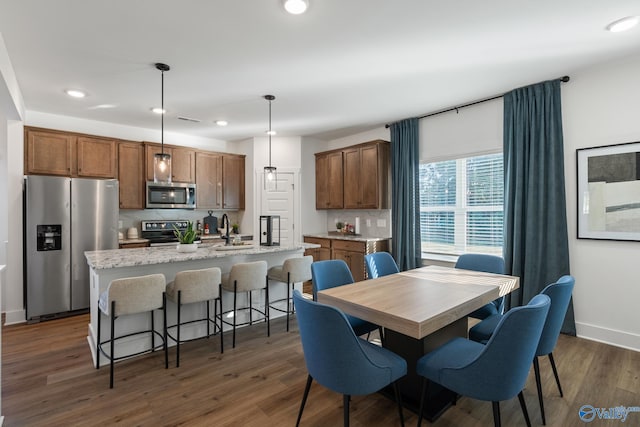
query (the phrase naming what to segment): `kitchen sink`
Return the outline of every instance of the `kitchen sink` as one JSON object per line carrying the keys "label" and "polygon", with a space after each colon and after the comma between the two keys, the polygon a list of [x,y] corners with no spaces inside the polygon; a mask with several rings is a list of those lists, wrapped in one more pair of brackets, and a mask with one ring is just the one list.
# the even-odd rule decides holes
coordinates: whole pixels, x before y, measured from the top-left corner
{"label": "kitchen sink", "polygon": [[256,246],[252,244],[240,244],[238,245],[218,245],[214,246],[214,250],[225,251],[240,250],[254,249]]}

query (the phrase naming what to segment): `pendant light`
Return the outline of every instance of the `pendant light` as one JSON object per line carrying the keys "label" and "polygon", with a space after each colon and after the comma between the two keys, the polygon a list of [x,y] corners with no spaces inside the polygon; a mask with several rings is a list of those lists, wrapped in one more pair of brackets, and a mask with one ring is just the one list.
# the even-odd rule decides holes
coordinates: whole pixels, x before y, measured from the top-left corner
{"label": "pendant light", "polygon": [[269,165],[264,167],[264,189],[267,189],[267,185],[268,187],[274,186],[277,190],[277,171],[276,167],[271,165],[271,139],[274,132],[272,131],[271,110],[271,104],[274,99],[275,101],[275,96],[271,95],[265,95],[264,98],[268,101],[269,105],[269,125],[267,133],[268,135],[269,157]]}
{"label": "pendant light", "polygon": [[156,153],[154,156],[154,182],[171,182],[172,173],[171,168],[171,155],[167,153],[164,153],[164,116],[165,112],[164,107],[164,72],[171,70],[168,65],[161,63],[156,63],[155,68],[161,71],[161,112],[160,110],[161,118],[161,153]]}

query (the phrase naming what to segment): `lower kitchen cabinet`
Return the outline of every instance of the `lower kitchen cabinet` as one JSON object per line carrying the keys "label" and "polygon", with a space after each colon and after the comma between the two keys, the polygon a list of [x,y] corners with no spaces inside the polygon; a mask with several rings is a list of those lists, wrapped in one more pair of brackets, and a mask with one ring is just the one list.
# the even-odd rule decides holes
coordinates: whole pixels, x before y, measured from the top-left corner
{"label": "lower kitchen cabinet", "polygon": [[[308,243],[320,244],[321,248],[307,249],[304,254],[314,256],[314,261],[318,261],[332,259],[341,259],[345,261],[350,269],[355,281],[361,281],[366,279],[366,272],[364,262],[364,256],[371,253],[389,250],[389,239],[372,239],[362,238],[358,239],[348,238],[340,238],[305,236],[303,242]],[[304,283],[303,290],[306,293],[312,293],[311,284]]]}

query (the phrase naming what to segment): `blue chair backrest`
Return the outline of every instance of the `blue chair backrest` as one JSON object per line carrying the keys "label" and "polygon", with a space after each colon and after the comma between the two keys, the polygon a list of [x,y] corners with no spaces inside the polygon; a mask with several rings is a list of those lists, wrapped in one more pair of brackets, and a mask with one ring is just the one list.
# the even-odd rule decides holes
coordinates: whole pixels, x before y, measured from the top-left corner
{"label": "blue chair backrest", "polygon": [[548,295],[551,300],[551,304],[538,347],[536,352],[536,356],[543,356],[552,352],[556,345],[569,303],[575,283],[575,279],[569,275],[564,275],[557,282],[549,285],[542,290],[540,294]]}
{"label": "blue chair backrest", "polygon": [[460,255],[455,265],[455,268],[498,274],[504,274],[505,268],[504,259],[499,256],[483,254],[464,254]]}
{"label": "blue chair backrest", "polygon": [[318,382],[324,386],[336,392],[351,395],[361,395],[375,392],[393,381],[391,368],[374,363],[363,350],[345,315],[336,308],[313,301],[305,299],[299,290],[294,290],[293,297],[306,366],[309,374]]}
{"label": "blue chair backrest", "polygon": [[510,399],[518,394],[524,388],[550,305],[550,298],[545,295],[537,295],[525,306],[513,308],[503,316],[485,347],[475,360],[471,361],[467,367],[462,369],[468,371],[457,377],[458,386],[468,396],[476,399],[492,401],[500,401]]}
{"label": "blue chair backrest", "polygon": [[393,257],[387,252],[377,252],[375,253],[365,255],[365,264],[368,278],[372,279],[399,272],[399,269]]}
{"label": "blue chair backrest", "polygon": [[312,277],[312,282],[313,298],[315,302],[317,299],[317,292],[323,290],[348,284],[354,283],[354,279],[348,266],[344,260],[328,260],[324,261],[319,261],[312,263],[311,267]]}

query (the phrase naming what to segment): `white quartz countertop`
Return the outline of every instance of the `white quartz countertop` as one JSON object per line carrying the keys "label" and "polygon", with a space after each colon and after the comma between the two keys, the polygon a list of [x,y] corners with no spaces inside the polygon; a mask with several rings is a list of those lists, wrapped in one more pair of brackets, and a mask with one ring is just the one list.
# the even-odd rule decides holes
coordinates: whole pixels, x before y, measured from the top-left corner
{"label": "white quartz countertop", "polygon": [[356,241],[361,242],[372,242],[388,240],[391,238],[389,237],[367,237],[360,235],[331,234],[327,233],[318,233],[316,234],[305,234],[304,237],[321,238],[340,240]]}
{"label": "white quartz countertop", "polygon": [[238,249],[229,249],[225,246],[224,250],[217,249],[222,245],[214,244],[201,244],[195,252],[189,253],[178,252],[175,247],[148,247],[123,250],[116,249],[84,252],[89,266],[95,270],[178,262],[185,261],[221,258],[239,255],[256,255],[298,250],[302,250],[319,247],[319,245],[303,243],[286,246],[268,246],[250,245],[238,246]]}

